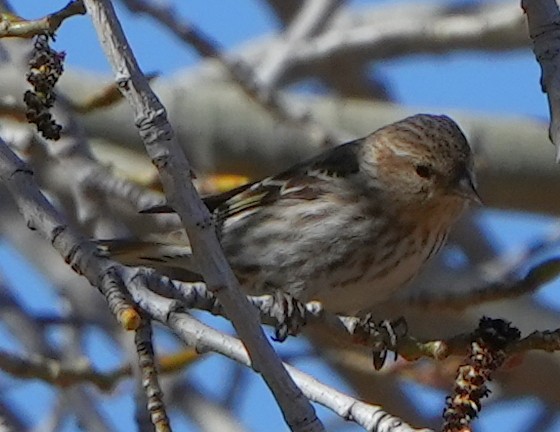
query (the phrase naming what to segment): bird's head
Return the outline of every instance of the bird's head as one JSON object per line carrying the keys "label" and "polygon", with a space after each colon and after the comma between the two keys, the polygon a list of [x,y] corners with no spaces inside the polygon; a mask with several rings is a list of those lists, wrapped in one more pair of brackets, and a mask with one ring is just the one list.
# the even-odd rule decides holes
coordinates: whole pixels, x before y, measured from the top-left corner
{"label": "bird's head", "polygon": [[413,210],[446,209],[458,214],[470,202],[480,203],[474,180],[472,152],[463,133],[455,122],[447,116],[439,115],[418,114],[379,129],[366,139],[372,144],[364,147],[363,160],[376,170],[377,181],[381,183],[381,189],[388,192],[392,201],[396,201]]}

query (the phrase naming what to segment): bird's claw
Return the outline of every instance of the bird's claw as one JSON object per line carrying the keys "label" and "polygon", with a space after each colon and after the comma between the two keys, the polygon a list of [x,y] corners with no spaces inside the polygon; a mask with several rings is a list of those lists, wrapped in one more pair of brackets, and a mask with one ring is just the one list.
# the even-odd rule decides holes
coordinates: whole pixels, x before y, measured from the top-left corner
{"label": "bird's claw", "polygon": [[367,314],[364,318],[361,319],[356,328],[354,333],[354,337],[356,341],[369,345],[372,350],[372,359],[375,370],[380,370],[383,366],[386,360],[388,351],[394,351],[395,361],[399,353],[397,351],[398,341],[407,334],[408,328],[405,319],[401,317],[394,321],[384,320],[378,322],[374,321],[371,314]]}
{"label": "bird's claw", "polygon": [[272,315],[276,320],[275,333],[273,340],[280,342],[286,340],[288,336],[294,336],[298,334],[303,326],[306,324],[306,310],[304,304],[292,296],[281,291],[276,291],[274,295],[275,300]]}

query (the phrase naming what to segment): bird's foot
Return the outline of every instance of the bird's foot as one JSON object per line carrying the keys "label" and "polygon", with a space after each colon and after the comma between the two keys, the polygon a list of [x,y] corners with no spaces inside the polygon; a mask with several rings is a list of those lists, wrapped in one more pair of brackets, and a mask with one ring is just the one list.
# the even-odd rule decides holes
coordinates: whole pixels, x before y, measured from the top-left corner
{"label": "bird's foot", "polygon": [[280,342],[286,340],[288,336],[294,336],[298,334],[306,323],[306,311],[305,304],[301,302],[289,294],[279,290],[274,293],[274,306],[271,312],[271,316],[276,320],[274,340]]}
{"label": "bird's foot", "polygon": [[373,360],[373,365],[376,370],[380,370],[383,366],[386,360],[388,351],[393,351],[396,359],[398,355],[397,348],[399,339],[405,337],[408,331],[408,327],[405,319],[401,317],[393,321],[385,320],[378,322],[374,321],[371,314],[368,314],[362,318],[356,327],[354,333],[354,341],[371,347]]}

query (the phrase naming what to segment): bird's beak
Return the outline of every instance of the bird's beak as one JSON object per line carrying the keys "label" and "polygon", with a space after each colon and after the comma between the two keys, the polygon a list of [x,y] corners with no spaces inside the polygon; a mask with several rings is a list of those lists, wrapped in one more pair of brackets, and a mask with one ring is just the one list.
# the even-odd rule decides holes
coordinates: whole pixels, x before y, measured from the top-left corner
{"label": "bird's beak", "polygon": [[479,195],[470,173],[465,173],[459,180],[456,184],[454,190],[455,194],[474,203],[479,205],[483,205],[482,200]]}

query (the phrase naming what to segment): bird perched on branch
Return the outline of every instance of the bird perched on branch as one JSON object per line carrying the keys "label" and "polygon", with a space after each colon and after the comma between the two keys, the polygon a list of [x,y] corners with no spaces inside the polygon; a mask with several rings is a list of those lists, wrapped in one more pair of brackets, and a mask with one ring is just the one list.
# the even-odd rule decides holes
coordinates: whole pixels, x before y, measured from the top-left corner
{"label": "bird perched on branch", "polygon": [[[440,250],[452,225],[471,201],[480,202],[474,183],[472,153],[465,137],[456,123],[447,116],[419,114],[381,128],[368,136],[330,149],[275,176],[205,199],[205,203],[214,216],[217,232],[232,268],[247,294],[260,295],[281,290],[304,302],[314,300],[321,301],[326,309],[336,313],[355,314],[369,309],[412,280],[426,262]],[[187,243],[177,242],[175,233],[155,241],[102,241],[102,245],[111,255],[126,264],[185,269],[195,274],[197,270]]]}

